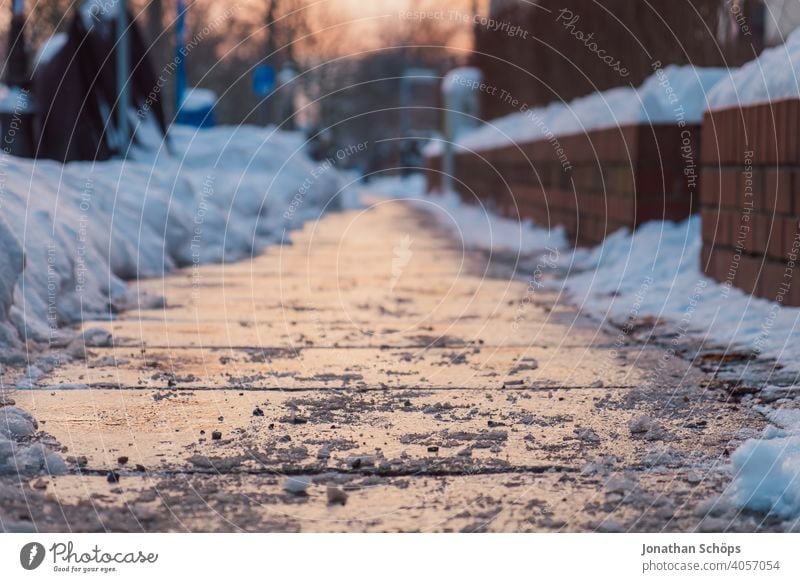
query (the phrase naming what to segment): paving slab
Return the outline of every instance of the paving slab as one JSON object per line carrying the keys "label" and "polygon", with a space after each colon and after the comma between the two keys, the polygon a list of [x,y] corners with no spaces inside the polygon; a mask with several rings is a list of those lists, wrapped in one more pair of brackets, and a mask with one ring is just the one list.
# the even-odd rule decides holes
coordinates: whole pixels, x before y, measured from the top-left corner
{"label": "paving slab", "polygon": [[278,348],[187,348],[183,349],[118,347],[92,350],[89,359],[63,366],[39,379],[36,384],[44,389],[66,384],[84,384],[90,387],[139,388],[178,388],[195,389],[237,387],[248,390],[299,390],[356,388],[363,390],[392,388],[415,390],[459,388],[478,390],[536,388],[581,388],[600,385],[611,387],[635,387],[650,381],[669,386],[687,374],[692,380],[701,375],[689,366],[675,366],[656,378],[649,373],[663,355],[659,350],[644,350],[631,362],[614,353],[610,348],[576,347],[547,348],[534,346],[527,349],[455,345],[451,348],[431,347],[322,349],[316,347]]}
{"label": "paving slab", "polygon": [[[411,204],[381,202],[368,209],[330,215],[292,235],[293,242],[239,263],[191,267],[162,279],[134,281],[130,289],[150,298],[141,308],[82,325],[111,330],[114,341],[39,377],[32,389],[14,393],[18,405],[32,412],[68,461],[70,475],[22,482],[0,477],[0,528],[10,531],[593,531],[752,530],[771,526],[741,513],[710,521],[704,503],[725,489],[729,452],[764,424],[761,418],[732,401],[698,366],[579,314],[557,294],[530,287],[516,260],[467,249]],[[295,492],[291,481],[305,483]]]}

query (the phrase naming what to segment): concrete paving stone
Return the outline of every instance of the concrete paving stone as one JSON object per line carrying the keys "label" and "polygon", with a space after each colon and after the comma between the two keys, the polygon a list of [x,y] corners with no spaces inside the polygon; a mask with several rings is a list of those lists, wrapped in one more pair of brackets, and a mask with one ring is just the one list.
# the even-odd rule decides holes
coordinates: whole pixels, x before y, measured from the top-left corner
{"label": "concrete paving stone", "polygon": [[[165,297],[162,306],[119,313],[113,321],[85,321],[84,328],[101,327],[113,332],[112,347],[89,347],[88,354],[39,378],[36,389],[14,391],[15,402],[39,419],[41,436],[67,458],[70,475],[26,481],[0,477],[0,531],[687,531],[716,528],[743,531],[778,529],[781,525],[738,512],[705,522],[702,504],[722,492],[729,479],[728,454],[765,422],[749,408],[738,406],[703,370],[669,352],[583,316],[557,293],[529,285],[530,276],[511,252],[492,254],[464,248],[459,238],[435,226],[430,216],[407,203],[381,202],[368,209],[331,214],[293,234],[291,242],[239,263],[190,267],[163,279],[131,282],[132,295]],[[287,479],[311,479],[304,496],[286,491]]]}
{"label": "concrete paving stone", "polygon": [[188,348],[180,349],[120,347],[91,349],[88,358],[58,368],[36,381],[41,388],[56,388],[62,384],[83,384],[94,387],[139,388],[216,388],[304,390],[334,388],[422,390],[426,389],[467,388],[479,390],[533,388],[578,388],[596,385],[620,387],[633,387],[648,383],[672,385],[693,380],[702,374],[678,359],[658,376],[650,373],[663,354],[657,350],[644,350],[631,360],[620,357],[610,348],[564,347],[558,349],[531,347],[527,349],[468,346],[440,347],[330,349],[311,347],[287,348]]}

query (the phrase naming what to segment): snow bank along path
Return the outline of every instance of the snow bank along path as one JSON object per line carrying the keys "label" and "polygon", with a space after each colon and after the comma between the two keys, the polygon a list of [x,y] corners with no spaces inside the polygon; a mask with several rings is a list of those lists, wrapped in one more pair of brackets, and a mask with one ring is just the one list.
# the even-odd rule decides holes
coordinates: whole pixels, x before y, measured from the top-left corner
{"label": "snow bank along path", "polygon": [[124,307],[133,299],[123,280],[162,275],[177,267],[241,259],[284,237],[286,230],[317,216],[328,207],[337,205],[341,179],[334,167],[320,167],[304,155],[302,135],[252,127],[221,127],[198,131],[177,126],[171,131],[172,156],[159,144],[135,150],[128,160],[69,163],[2,157],[0,165],[0,341],[6,359],[27,340],[58,346],[70,341],[62,326],[89,318],[108,316],[109,310]]}

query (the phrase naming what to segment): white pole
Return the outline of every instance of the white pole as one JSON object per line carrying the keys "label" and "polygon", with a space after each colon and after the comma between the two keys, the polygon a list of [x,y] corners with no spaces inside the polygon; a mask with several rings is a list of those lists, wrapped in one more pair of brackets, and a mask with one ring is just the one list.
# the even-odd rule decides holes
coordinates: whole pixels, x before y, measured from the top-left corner
{"label": "white pole", "polygon": [[442,159],[442,188],[445,194],[453,191],[453,176],[455,171],[454,150],[453,146],[454,138],[454,129],[453,110],[454,104],[449,93],[445,93],[444,130],[444,151]]}
{"label": "white pole", "polygon": [[126,9],[124,0],[117,0],[116,31],[117,40],[116,44],[117,94],[118,98],[117,113],[117,127],[119,138],[119,154],[127,149],[129,138],[128,110],[130,102],[129,95],[129,49],[126,30],[128,26]]}

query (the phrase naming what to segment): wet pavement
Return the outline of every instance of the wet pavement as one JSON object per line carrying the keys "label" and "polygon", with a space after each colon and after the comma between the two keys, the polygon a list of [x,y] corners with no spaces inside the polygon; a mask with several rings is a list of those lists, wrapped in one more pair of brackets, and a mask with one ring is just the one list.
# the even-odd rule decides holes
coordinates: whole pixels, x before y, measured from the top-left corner
{"label": "wet pavement", "polygon": [[14,400],[38,419],[42,430],[59,444],[70,467],[70,475],[26,480],[0,479],[0,524],[7,530],[78,531],[631,531],[753,530],[768,525],[739,514],[720,517],[709,502],[728,484],[727,454],[764,423],[760,416],[733,401],[703,369],[651,343],[639,341],[581,316],[557,294],[529,287],[525,271],[509,261],[462,249],[455,238],[437,228],[426,213],[405,202],[380,202],[366,209],[329,215],[292,236],[294,244],[273,248],[247,262],[187,268],[165,279],[134,282],[140,292],[165,296],[164,307],[127,312],[112,322],[87,322],[84,327],[109,329],[114,341],[37,379],[35,389],[15,392]]}

